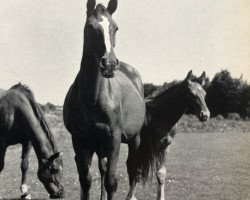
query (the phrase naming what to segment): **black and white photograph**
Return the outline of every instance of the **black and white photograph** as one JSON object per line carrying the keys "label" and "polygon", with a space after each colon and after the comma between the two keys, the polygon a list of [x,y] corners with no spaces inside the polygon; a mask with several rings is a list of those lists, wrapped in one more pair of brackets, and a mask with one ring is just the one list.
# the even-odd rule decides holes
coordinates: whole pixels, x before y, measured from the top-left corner
{"label": "black and white photograph", "polygon": [[0,200],[45,200],[49,199],[84,200],[250,200],[250,0],[191,0],[187,1],[179,0],[51,0],[1,0],[0,5]]}

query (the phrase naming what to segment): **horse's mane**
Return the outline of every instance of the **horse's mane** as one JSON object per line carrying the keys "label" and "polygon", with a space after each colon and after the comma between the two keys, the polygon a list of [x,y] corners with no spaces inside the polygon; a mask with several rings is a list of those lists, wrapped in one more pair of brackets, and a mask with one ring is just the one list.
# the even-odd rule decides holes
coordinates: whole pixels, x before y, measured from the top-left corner
{"label": "horse's mane", "polygon": [[43,130],[44,131],[47,138],[51,144],[52,148],[54,152],[57,152],[56,145],[55,147],[55,142],[54,138],[46,121],[43,113],[42,110],[36,101],[34,95],[33,91],[26,85],[24,85],[20,83],[17,84],[12,86],[10,89],[18,90],[24,94],[26,94],[25,95],[29,101],[32,108],[36,117],[40,123]]}
{"label": "horse's mane", "polygon": [[102,15],[106,16],[109,15],[109,14],[106,8],[103,4],[97,4],[95,10],[95,14],[98,15]]}
{"label": "horse's mane", "polygon": [[166,87],[166,88],[158,90],[157,93],[153,93],[152,96],[151,96],[147,98],[146,97],[146,102],[148,102],[155,99],[161,98],[161,97],[172,93],[172,91],[173,91],[178,87],[179,87],[182,82],[183,81],[174,81],[169,83],[168,83]]}
{"label": "horse's mane", "polygon": [[26,85],[24,85],[20,83],[19,83],[15,85],[13,85],[10,89],[10,90],[13,89],[21,91],[27,95],[28,96],[30,96],[34,98],[34,95],[31,89]]}
{"label": "horse's mane", "polygon": [[[161,103],[161,99],[165,98],[164,107],[168,107],[168,104],[171,103],[171,102],[175,95],[174,95],[177,90],[183,85],[183,81],[173,81],[167,85],[167,89],[161,89],[162,91],[150,97],[145,99],[146,109],[147,114],[146,117],[147,122],[149,122],[153,117],[154,113],[157,114],[159,106],[161,108],[163,105]],[[159,99],[160,101],[158,101]]]}

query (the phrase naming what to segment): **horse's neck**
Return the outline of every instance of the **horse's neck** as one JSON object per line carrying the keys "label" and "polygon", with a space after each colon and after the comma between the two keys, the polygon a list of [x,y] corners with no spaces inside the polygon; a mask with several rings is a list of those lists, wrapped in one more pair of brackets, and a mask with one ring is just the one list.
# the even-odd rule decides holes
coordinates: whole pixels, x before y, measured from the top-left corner
{"label": "horse's neck", "polygon": [[152,116],[153,121],[155,119],[159,122],[164,124],[165,127],[167,125],[169,129],[173,129],[172,128],[179,120],[185,112],[187,109],[187,104],[183,98],[183,92],[181,88],[181,84],[170,91],[163,94],[157,98],[154,99],[147,103],[147,108]]}
{"label": "horse's neck", "polygon": [[[32,135],[31,140],[33,146],[38,159],[39,165],[43,163],[44,159],[46,160],[52,156],[53,154],[57,152],[57,148],[53,140],[54,139],[49,139],[45,134],[44,130],[40,130],[42,131],[38,131],[34,132],[34,135]],[[53,136],[51,135],[50,137],[52,138]]]}
{"label": "horse's neck", "polygon": [[99,69],[99,62],[97,57],[88,55],[88,56],[83,55],[80,72],[79,73],[77,78],[78,90],[79,98],[84,98],[86,103],[86,101],[94,105],[98,97],[100,90],[100,85],[103,79]]}

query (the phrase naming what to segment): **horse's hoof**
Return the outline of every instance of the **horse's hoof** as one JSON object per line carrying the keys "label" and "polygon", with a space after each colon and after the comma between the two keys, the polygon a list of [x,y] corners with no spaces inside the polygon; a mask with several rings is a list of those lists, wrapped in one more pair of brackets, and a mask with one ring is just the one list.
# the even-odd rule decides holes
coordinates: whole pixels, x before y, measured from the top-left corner
{"label": "horse's hoof", "polygon": [[22,195],[21,196],[21,200],[31,200],[31,195],[27,193]]}

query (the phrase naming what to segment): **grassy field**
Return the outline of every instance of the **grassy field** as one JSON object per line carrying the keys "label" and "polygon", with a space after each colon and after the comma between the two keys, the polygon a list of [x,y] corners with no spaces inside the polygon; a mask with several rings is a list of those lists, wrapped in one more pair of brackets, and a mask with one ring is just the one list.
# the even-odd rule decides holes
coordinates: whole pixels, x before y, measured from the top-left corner
{"label": "grassy field", "polygon": [[[185,116],[179,123],[179,132],[172,144],[168,159],[167,172],[166,199],[179,200],[250,200],[250,122],[239,121],[221,120],[220,121],[213,119],[206,124],[202,124],[193,118]],[[63,125],[60,110],[52,113],[47,113],[46,116],[57,139],[59,148],[64,154],[64,184],[66,191],[66,199],[79,199],[79,188],[78,177],[74,160],[74,153],[72,147],[70,136],[66,131]],[[4,169],[0,176],[0,195],[5,199],[14,199],[20,196],[19,187],[21,178],[20,163],[21,146],[15,146],[8,149],[6,157],[6,164]],[[30,158],[29,180],[30,192],[33,198],[45,199],[48,195],[44,188],[36,176],[37,168],[37,160],[32,150]],[[119,179],[119,184],[115,199],[125,199],[128,189],[128,183],[125,165],[127,154],[127,147],[122,144],[120,158],[117,172]],[[91,169],[93,177],[93,183],[91,191],[91,199],[99,199],[100,187],[100,179],[97,167],[97,160],[94,156]],[[144,187],[140,185],[138,189],[137,196],[139,200],[149,200],[156,199],[156,184],[154,182]]]}

